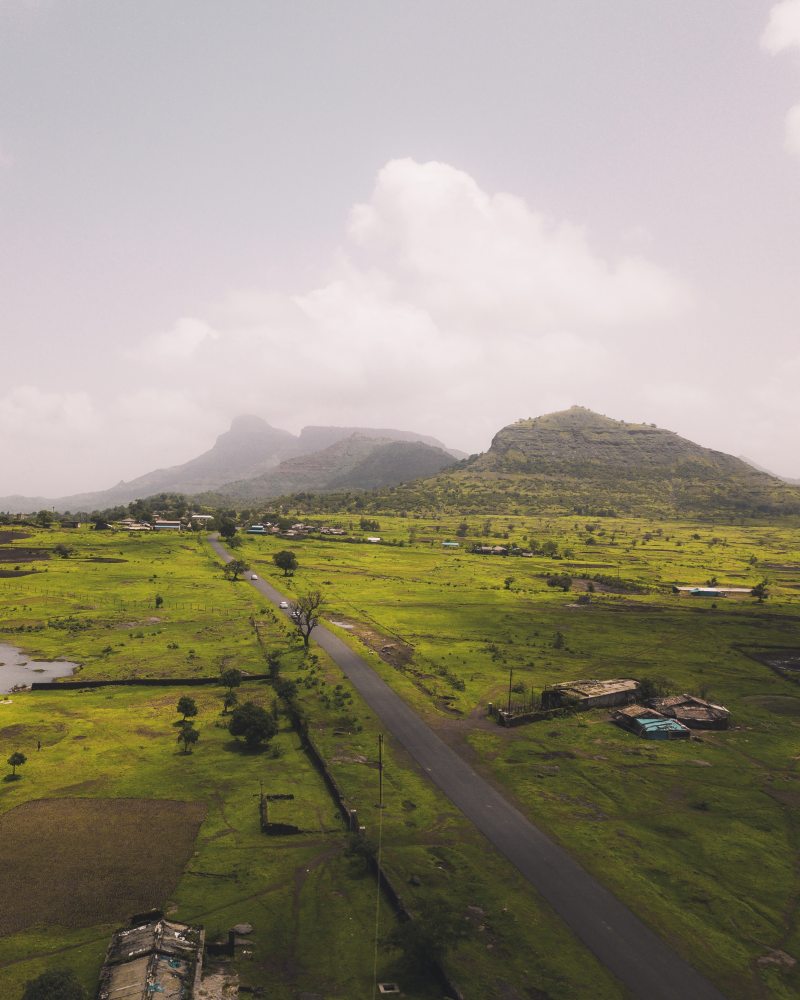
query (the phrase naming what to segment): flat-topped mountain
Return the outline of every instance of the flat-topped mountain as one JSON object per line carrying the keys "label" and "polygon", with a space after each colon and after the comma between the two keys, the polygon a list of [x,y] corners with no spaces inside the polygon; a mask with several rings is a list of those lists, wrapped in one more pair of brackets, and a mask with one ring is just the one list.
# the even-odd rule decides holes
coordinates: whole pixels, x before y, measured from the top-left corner
{"label": "flat-topped mountain", "polygon": [[[44,508],[75,512],[107,509],[160,493],[179,493],[194,495],[219,490],[227,484],[237,484],[236,495],[255,495],[245,490],[237,491],[241,482],[262,477],[285,460],[295,456],[309,456],[355,437],[374,443],[368,448],[361,446],[358,457],[364,459],[375,443],[402,442],[447,455],[447,461],[432,460],[427,452],[419,452],[418,475],[430,475],[461,457],[460,453],[450,454],[442,443],[431,437],[404,430],[314,426],[304,428],[299,435],[273,427],[259,416],[245,415],[233,419],[230,429],[219,435],[212,448],[183,464],[157,470],[102,491],[89,492],[57,498],[14,496],[0,497],[0,510],[15,513],[27,513]],[[329,479],[347,483],[347,476],[356,463],[349,457],[354,448],[345,448],[316,463],[329,466],[324,476],[302,473],[303,465],[294,470],[290,466],[281,480],[289,485],[307,481],[309,486],[298,485],[297,489],[324,489]],[[413,477],[405,473],[418,467],[409,458],[414,448],[396,456],[401,473],[395,474],[388,466],[388,452],[384,453],[384,476],[374,474],[370,481],[377,487],[393,484]],[[377,467],[378,458],[373,458],[373,472]],[[275,495],[271,489],[263,495]],[[342,464],[336,466],[337,455]]]}
{"label": "flat-topped mountain", "polygon": [[463,509],[502,509],[514,506],[541,509],[564,509],[581,513],[608,512],[700,516],[769,516],[800,513],[800,491],[732,456],[702,446],[650,424],[634,424],[608,418],[579,406],[567,410],[513,423],[496,433],[489,450],[414,488],[419,500],[424,490],[432,497],[445,493]]}

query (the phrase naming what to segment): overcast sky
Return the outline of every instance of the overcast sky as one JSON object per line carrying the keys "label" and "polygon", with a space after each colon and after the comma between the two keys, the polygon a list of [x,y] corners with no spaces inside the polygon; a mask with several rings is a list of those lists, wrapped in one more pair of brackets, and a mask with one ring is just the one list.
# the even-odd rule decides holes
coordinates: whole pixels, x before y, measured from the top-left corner
{"label": "overcast sky", "polygon": [[467,452],[484,450],[501,425],[579,403],[616,418],[656,423],[708,446],[749,457],[781,474],[800,477],[800,0],[393,0],[0,0],[0,493],[59,495],[107,486],[203,452],[238,413],[251,412],[293,432],[310,423],[394,426],[430,433]]}

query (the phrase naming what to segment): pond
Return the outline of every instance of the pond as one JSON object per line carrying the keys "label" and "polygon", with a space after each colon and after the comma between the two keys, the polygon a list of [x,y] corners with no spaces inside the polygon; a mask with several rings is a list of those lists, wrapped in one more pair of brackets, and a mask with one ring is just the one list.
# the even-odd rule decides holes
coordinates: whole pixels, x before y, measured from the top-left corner
{"label": "pond", "polygon": [[0,694],[8,693],[16,686],[28,686],[35,681],[49,681],[56,678],[70,676],[79,665],[65,660],[51,661],[34,660],[17,647],[0,642]]}

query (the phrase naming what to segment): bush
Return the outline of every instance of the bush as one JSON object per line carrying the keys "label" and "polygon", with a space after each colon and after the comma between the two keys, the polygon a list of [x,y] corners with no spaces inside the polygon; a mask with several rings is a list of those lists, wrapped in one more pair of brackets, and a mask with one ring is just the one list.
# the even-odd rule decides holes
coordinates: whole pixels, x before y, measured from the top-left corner
{"label": "bush", "polygon": [[47,971],[26,983],[21,1000],[87,1000],[87,994],[75,975],[71,970],[56,969]]}

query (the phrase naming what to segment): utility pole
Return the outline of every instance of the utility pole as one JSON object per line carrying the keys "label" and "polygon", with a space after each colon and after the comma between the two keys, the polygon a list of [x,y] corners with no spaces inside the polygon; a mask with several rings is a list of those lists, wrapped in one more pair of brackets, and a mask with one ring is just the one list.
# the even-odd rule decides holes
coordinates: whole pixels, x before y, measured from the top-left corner
{"label": "utility pole", "polygon": [[379,800],[378,807],[383,809],[383,735],[381,732],[378,736],[378,761],[379,783]]}
{"label": "utility pole", "polygon": [[511,666],[509,674],[508,700],[508,706],[507,711],[509,716],[511,713],[511,705],[512,689],[513,669]]}

